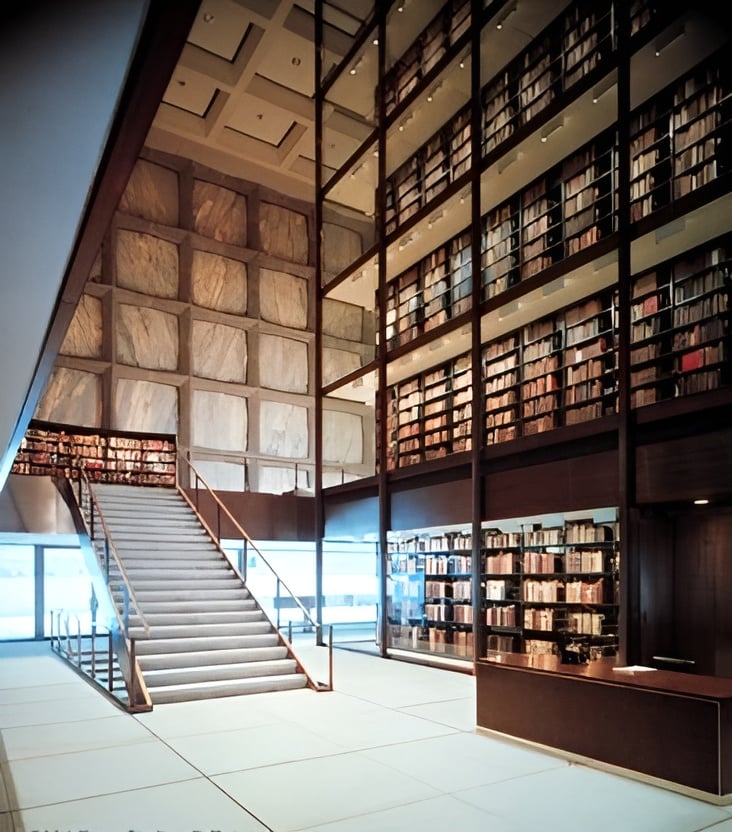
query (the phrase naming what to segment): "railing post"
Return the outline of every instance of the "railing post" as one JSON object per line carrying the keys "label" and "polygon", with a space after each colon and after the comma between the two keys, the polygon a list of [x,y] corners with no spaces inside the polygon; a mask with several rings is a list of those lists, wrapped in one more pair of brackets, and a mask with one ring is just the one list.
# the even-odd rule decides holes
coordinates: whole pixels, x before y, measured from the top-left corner
{"label": "railing post", "polygon": [[80,621],[77,616],[77,666],[81,669],[82,659],[82,651],[81,628]]}
{"label": "railing post", "polygon": [[330,690],[333,690],[333,626],[332,623],[329,627],[329,638],[328,642],[329,652],[329,686]]}
{"label": "railing post", "polygon": [[221,514],[220,505],[217,501],[216,505],[217,511],[217,539],[220,545],[221,541]]}
{"label": "railing post", "polygon": [[124,634],[127,638],[129,631],[129,594],[126,584],[123,587],[123,618]]}
{"label": "railing post", "polygon": [[136,643],[134,638],[130,638],[129,658],[130,670],[130,684],[129,689],[130,705],[134,706],[136,699],[136,683],[137,679],[136,674]]}
{"label": "railing post", "polygon": [[280,579],[281,578],[277,577],[276,584],[276,613],[277,629],[280,630]]}
{"label": "railing post", "polygon": [[109,540],[105,534],[104,545],[104,566],[106,581],[108,585],[110,576],[110,551]]}
{"label": "railing post", "polygon": [[242,575],[246,584],[247,580],[248,556],[248,543],[245,538],[243,541],[242,554],[243,552],[243,564]]}
{"label": "railing post", "polygon": [[292,644],[293,635],[292,628],[292,619],[288,619],[288,641]]}
{"label": "railing post", "polygon": [[108,655],[108,666],[107,670],[108,674],[108,690],[113,693],[114,685],[114,667],[113,644],[113,638],[110,630],[107,637],[108,643],[107,647]]}

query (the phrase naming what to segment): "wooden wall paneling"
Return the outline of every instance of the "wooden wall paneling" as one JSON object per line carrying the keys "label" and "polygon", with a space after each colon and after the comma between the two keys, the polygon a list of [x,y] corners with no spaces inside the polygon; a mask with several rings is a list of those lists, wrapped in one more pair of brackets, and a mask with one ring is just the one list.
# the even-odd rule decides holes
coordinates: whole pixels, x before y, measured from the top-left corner
{"label": "wooden wall paneling", "polygon": [[367,535],[377,535],[379,530],[379,500],[375,489],[370,489],[367,494],[352,495],[348,497],[337,495],[325,494],[324,501],[324,538],[334,540],[353,537],[357,538]]}
{"label": "wooden wall paneling", "polygon": [[629,550],[638,564],[640,573],[640,605],[639,660],[643,665],[653,666],[653,655],[673,656],[675,647],[673,637],[674,613],[673,519],[666,511],[650,509],[632,511],[629,526],[626,530],[621,530],[621,534],[627,534]]}
{"label": "wooden wall paneling", "polygon": [[391,530],[417,529],[450,524],[470,524],[472,520],[471,510],[472,504],[472,480],[468,478],[422,486],[392,488],[390,497],[391,519]]}

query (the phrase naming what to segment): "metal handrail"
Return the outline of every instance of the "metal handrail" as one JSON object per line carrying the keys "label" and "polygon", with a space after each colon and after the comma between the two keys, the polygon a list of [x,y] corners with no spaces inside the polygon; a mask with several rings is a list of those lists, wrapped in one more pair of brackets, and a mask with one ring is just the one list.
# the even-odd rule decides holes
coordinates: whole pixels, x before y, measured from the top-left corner
{"label": "metal handrail", "polygon": [[[218,549],[223,553],[221,546],[221,513],[225,515],[241,537],[254,551],[270,571],[277,581],[277,597],[280,598],[280,588],[284,589],[293,600],[297,608],[302,612],[305,619],[316,631],[316,643],[320,643],[322,626],[310,613],[300,600],[282,579],[260,551],[249,535],[227,507],[194,467],[189,458],[179,451],[178,456],[186,465],[195,478],[194,492],[197,498],[194,505],[180,483],[180,466],[176,464],[176,488],[186,501],[196,512],[205,528],[209,531]],[[199,505],[199,482],[215,502],[217,514],[217,527],[215,533],[202,518]],[[333,691],[333,628],[328,624],[329,634],[328,644],[329,654],[329,679],[327,685],[313,682],[313,686],[320,691]],[[279,604],[277,610],[278,618],[276,628],[281,639],[287,643],[294,656],[291,639],[286,639],[279,626]],[[242,576],[232,563],[232,568],[246,584],[246,566]],[[301,661],[295,656],[301,668]],[[302,669],[306,676],[311,677]]]}
{"label": "metal handrail", "polygon": [[[78,503],[84,520],[88,527],[89,537],[92,543],[96,542],[94,528],[95,510],[103,531],[103,541],[105,548],[105,558],[104,562],[105,578],[110,595],[112,597],[112,589],[110,585],[110,553],[122,579],[124,616],[120,616],[117,604],[113,602],[113,608],[119,624],[126,638],[130,638],[129,631],[129,605],[131,600],[140,620],[146,638],[150,638],[150,626],[138,602],[125,568],[122,563],[110,533],[109,529],[84,465],[80,464],[76,467],[79,472],[79,484]],[[83,483],[86,486],[90,501],[90,518],[88,522],[84,516],[83,499]]]}

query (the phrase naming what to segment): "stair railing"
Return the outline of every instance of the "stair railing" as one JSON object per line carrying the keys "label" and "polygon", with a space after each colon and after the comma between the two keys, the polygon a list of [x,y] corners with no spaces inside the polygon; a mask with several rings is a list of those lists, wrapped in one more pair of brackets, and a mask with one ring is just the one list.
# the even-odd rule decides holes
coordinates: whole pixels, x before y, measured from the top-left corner
{"label": "stair railing", "polygon": [[[102,571],[115,618],[110,629],[111,646],[116,656],[127,690],[129,711],[151,710],[152,706],[136,657],[136,642],[138,638],[150,638],[150,626],[139,604],[124,566],[111,537],[107,523],[85,467],[78,459],[74,470],[78,472],[76,488],[72,488],[83,530],[90,541],[92,550]],[[142,636],[131,636],[130,631],[130,620],[131,608],[137,616],[143,632]],[[92,608],[96,600],[94,594],[92,600]],[[115,599],[115,592],[122,597]]]}
{"label": "stair railing", "polygon": [[[181,464],[176,465],[177,489],[194,512],[221,553],[226,556],[221,544],[222,516],[233,526],[236,535],[246,542],[248,548],[254,551],[260,560],[269,570],[276,581],[276,622],[272,620],[262,608],[262,612],[276,630],[281,641],[295,659],[299,670],[306,676],[311,687],[320,692],[333,691],[333,630],[331,625],[327,625],[328,635],[328,682],[317,682],[313,680],[298,657],[292,643],[292,627],[289,621],[287,638],[283,633],[280,626],[280,612],[282,596],[288,597],[292,605],[302,613],[304,623],[308,624],[316,634],[316,644],[322,643],[321,635],[322,627],[264,556],[248,534],[215,492],[197,471],[188,457],[179,451],[178,457],[188,471],[192,483],[195,499],[191,499],[182,486],[180,480]],[[216,529],[212,529],[200,510],[200,491],[205,491],[213,502],[216,510]],[[231,567],[246,586],[246,564],[243,575],[236,566],[230,563]]]}

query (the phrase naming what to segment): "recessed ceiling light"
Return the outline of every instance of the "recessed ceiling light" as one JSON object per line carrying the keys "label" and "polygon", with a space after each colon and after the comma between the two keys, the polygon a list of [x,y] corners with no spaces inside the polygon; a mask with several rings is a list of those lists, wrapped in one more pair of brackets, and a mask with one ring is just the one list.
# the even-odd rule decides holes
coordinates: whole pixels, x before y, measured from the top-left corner
{"label": "recessed ceiling light", "polygon": [[301,64],[301,59],[296,56],[291,59],[291,61],[292,65],[296,66],[300,66]]}
{"label": "recessed ceiling light", "polygon": [[185,87],[186,85],[186,81],[181,79],[178,79],[177,82],[178,85],[182,87]]}
{"label": "recessed ceiling light", "polygon": [[705,498],[694,499],[694,505],[705,505],[709,504],[709,499]]}
{"label": "recessed ceiling light", "polygon": [[204,23],[210,23],[214,21],[215,19],[215,15],[211,13],[204,13],[202,18]]}

